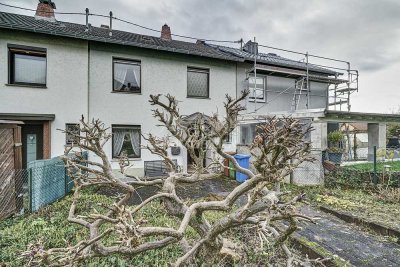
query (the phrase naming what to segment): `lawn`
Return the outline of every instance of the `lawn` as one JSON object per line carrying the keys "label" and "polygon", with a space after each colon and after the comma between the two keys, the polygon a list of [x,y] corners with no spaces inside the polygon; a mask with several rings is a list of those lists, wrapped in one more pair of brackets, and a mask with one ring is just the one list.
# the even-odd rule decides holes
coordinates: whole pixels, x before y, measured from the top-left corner
{"label": "lawn", "polygon": [[309,201],[313,205],[321,205],[328,206],[337,210],[349,212],[355,216],[387,226],[395,229],[400,230],[400,202],[390,202],[384,199],[377,191],[356,189],[346,189],[317,187],[297,187],[293,186],[293,194],[300,192],[305,192]]}
{"label": "lawn", "polygon": [[[62,247],[69,244],[73,244],[85,237],[86,230],[75,225],[66,222],[68,210],[71,203],[71,194],[63,199],[43,209],[36,213],[15,218],[11,218],[0,222],[0,267],[4,264],[8,267],[15,266],[26,266],[26,259],[20,255],[25,251],[29,245],[39,242],[44,245],[45,249],[56,247]],[[269,263],[275,266],[285,266],[285,262],[281,253],[272,251],[271,246],[265,246],[261,250],[255,227],[243,227],[238,229],[226,233],[226,237],[236,241],[240,240],[247,245],[242,249],[245,256],[238,265],[249,264],[255,266],[263,265]],[[103,258],[94,258],[80,264],[80,266],[166,266],[182,255],[181,249],[176,245],[172,245],[165,248],[148,252],[136,257],[129,258],[116,255]],[[112,198],[99,194],[94,190],[89,190],[82,193],[82,201],[79,202],[78,209],[82,211],[86,214],[94,209],[98,211],[103,210],[112,203]],[[139,216],[148,219],[150,224],[157,226],[172,226],[177,225],[176,221],[172,218],[167,216],[162,212],[163,208],[158,202],[154,203],[144,208]],[[210,221],[214,221],[223,215],[220,213],[209,213],[204,214]],[[189,242],[197,237],[195,232],[189,228],[185,235]],[[199,265],[201,265],[202,259],[198,257]],[[218,266],[223,266],[222,262]]]}
{"label": "lawn", "polygon": [[[351,165],[344,166],[344,168],[348,169],[352,169],[362,171],[373,171],[374,169],[374,164],[371,162],[367,162],[369,163],[363,163]],[[388,161],[386,162],[377,162],[377,170],[378,172],[382,172],[385,165],[387,165],[391,166],[391,171],[400,171],[400,161]]]}

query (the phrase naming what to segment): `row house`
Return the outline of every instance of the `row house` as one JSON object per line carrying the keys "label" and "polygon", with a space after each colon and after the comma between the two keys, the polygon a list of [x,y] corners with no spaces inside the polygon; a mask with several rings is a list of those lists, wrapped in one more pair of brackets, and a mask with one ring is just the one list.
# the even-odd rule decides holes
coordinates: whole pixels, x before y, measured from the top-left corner
{"label": "row house", "polygon": [[[388,117],[383,115],[365,114],[355,114],[348,111],[336,111],[329,107],[351,105],[339,96],[355,92],[359,88],[351,87],[353,72],[349,70],[349,79],[343,79],[343,72],[300,61],[293,60],[270,53],[261,53],[258,43],[250,41],[238,48],[210,44],[203,41],[189,42],[175,40],[168,25],[163,25],[159,37],[144,35],[112,29],[108,26],[95,27],[89,24],[77,24],[57,20],[54,11],[55,3],[51,1],[39,1],[36,13],[31,16],[0,12],[0,120],[17,121],[21,123],[23,169],[31,161],[61,155],[66,147],[73,143],[73,139],[58,129],[78,130],[77,123],[82,115],[86,118],[97,118],[104,122],[113,134],[112,140],[105,146],[105,150],[112,162],[114,168],[118,169],[118,157],[125,150],[133,163],[130,173],[141,176],[145,174],[145,163],[160,159],[141,147],[145,141],[140,135],[150,133],[162,136],[167,134],[166,130],[157,126],[157,121],[153,117],[148,101],[151,94],[172,94],[179,100],[181,113],[188,116],[188,120],[202,114],[209,115],[218,110],[222,110],[226,94],[237,96],[243,89],[250,89],[250,94],[244,104],[248,108],[241,116],[241,124],[226,141],[225,150],[233,152],[246,152],[246,148],[256,133],[256,125],[270,115],[284,116],[291,115],[313,125],[316,130],[309,137],[319,154],[327,145],[326,136],[330,129],[334,129],[340,119],[368,121],[374,129],[373,141],[383,147],[383,126]],[[185,172],[192,161],[180,143],[174,143],[174,157]],[[317,165],[316,177],[310,183],[321,183],[321,168]],[[347,91],[339,86],[347,84]],[[334,92],[334,102],[329,100]],[[390,116],[393,121],[399,118]]]}

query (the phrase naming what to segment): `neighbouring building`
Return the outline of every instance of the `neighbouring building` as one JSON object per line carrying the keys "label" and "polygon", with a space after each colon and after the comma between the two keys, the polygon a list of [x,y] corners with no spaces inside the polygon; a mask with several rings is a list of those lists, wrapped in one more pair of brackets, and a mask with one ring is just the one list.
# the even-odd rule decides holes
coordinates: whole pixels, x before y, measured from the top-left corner
{"label": "neighbouring building", "polygon": [[[105,150],[113,162],[113,167],[118,168],[117,157],[125,150],[134,163],[131,173],[144,176],[145,162],[160,160],[139,146],[145,143],[140,134],[151,133],[164,136],[166,132],[153,117],[148,100],[150,94],[173,94],[180,102],[180,110],[189,120],[198,116],[199,112],[210,115],[217,110],[222,110],[226,94],[235,96],[245,89],[250,89],[251,93],[245,103],[247,111],[242,114],[240,126],[234,131],[225,145],[226,152],[246,151],[248,145],[256,133],[256,125],[263,122],[266,116],[293,116],[302,120],[305,125],[311,124],[315,130],[307,137],[313,144],[313,152],[319,162],[301,168],[290,178],[297,183],[319,184],[323,180],[322,155],[327,146],[327,133],[338,128],[339,122],[368,122],[369,150],[375,145],[385,147],[385,122],[390,121],[399,121],[400,117],[394,115],[355,113],[350,111],[350,94],[358,91],[358,72],[349,68],[345,71],[309,63],[307,53],[305,61],[296,61],[270,53],[262,53],[260,46],[255,42],[250,41],[240,48],[227,47],[210,44],[203,41],[187,42],[175,40],[169,25],[163,25],[159,37],[149,36],[116,30],[109,26],[93,27],[87,21],[86,25],[58,21],[54,12],[56,7],[54,1],[39,1],[35,16],[29,16],[0,12],[0,120],[12,120],[21,122],[23,168],[31,160],[54,157],[63,153],[65,147],[73,144],[73,139],[56,129],[67,129],[78,131],[77,123],[81,116],[101,119],[113,134],[112,140],[105,146]],[[187,170],[191,160],[178,142],[172,146],[182,148],[174,157],[183,170]]]}

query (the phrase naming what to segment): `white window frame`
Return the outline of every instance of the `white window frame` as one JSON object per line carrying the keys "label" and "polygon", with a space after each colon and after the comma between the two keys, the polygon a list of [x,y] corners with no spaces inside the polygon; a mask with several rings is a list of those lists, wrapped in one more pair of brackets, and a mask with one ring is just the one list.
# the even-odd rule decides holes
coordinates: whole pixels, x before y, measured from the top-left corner
{"label": "white window frame", "polygon": [[[187,98],[191,98],[208,99],[210,98],[210,69],[208,68],[201,68],[189,66],[187,68]],[[205,74],[207,79],[207,83],[206,94],[202,96],[198,96],[189,94],[189,73],[198,73]]]}
{"label": "white window frame", "polygon": [[230,132],[224,140],[224,144],[232,144],[233,132]]}
{"label": "white window frame", "polygon": [[[115,93],[126,93],[141,94],[142,92],[142,67],[141,62],[140,60],[128,59],[113,57],[112,60],[112,92]],[[136,77],[138,81],[138,87],[132,87],[132,89],[127,87],[123,89],[119,89],[115,88],[116,70],[116,64],[131,66],[137,66],[139,69],[138,77]]]}
{"label": "white window frame", "polygon": [[141,141],[142,143],[141,137],[142,129],[141,125],[131,125],[117,124],[113,124],[111,127],[113,136],[112,137],[112,158],[114,159],[118,159],[119,155],[116,155],[115,151],[114,150],[114,142],[115,142],[114,138],[114,134],[116,130],[133,130],[138,131],[140,136],[139,139],[138,154],[133,156],[132,155],[128,155],[128,158],[131,159],[141,159],[142,152],[141,149]]}
{"label": "white window frame", "polygon": [[[249,95],[249,101],[252,102],[256,101],[257,102],[265,103],[266,101],[266,89],[265,91],[266,85],[266,77],[262,76],[258,76],[256,77],[252,76],[248,78],[248,87],[250,92]],[[251,83],[251,79],[256,79],[256,84],[257,82],[257,80],[262,79],[263,81],[263,88],[254,88],[254,83]],[[258,97],[256,93],[261,91],[262,93],[262,98]],[[254,93],[255,89],[257,91]],[[256,97],[253,96],[255,96],[256,94]]]}
{"label": "white window frame", "polygon": [[[65,132],[66,138],[66,143],[65,141],[66,146],[76,146],[78,145],[80,141],[79,137],[75,137],[69,135],[71,134],[68,132],[72,132],[73,134],[73,130],[70,128],[69,127],[77,127],[77,129],[75,128],[75,134],[80,135],[80,124],[78,123],[67,123],[65,124],[65,128],[66,134]],[[75,138],[76,138],[76,140],[72,140]]]}

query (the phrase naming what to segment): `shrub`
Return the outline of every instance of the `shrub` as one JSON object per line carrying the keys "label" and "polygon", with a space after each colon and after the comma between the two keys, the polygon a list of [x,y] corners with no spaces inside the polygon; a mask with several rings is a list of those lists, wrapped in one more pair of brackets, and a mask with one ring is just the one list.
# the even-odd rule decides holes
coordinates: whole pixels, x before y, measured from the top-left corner
{"label": "shrub", "polygon": [[328,134],[328,141],[333,144],[337,144],[343,140],[344,138],[344,136],[342,132],[338,130],[331,132]]}

